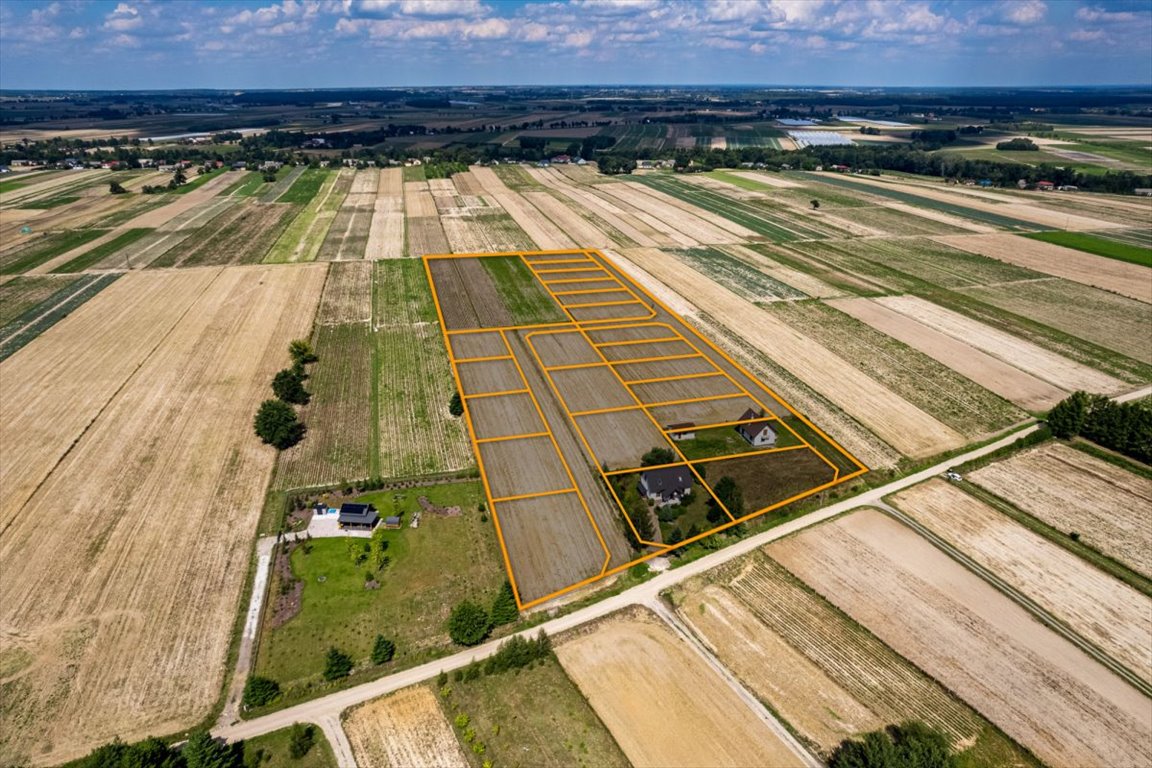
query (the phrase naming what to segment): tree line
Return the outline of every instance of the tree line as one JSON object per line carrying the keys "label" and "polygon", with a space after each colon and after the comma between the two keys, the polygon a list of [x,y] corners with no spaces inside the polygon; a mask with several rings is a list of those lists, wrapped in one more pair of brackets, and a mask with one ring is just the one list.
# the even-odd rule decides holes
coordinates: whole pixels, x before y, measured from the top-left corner
{"label": "tree line", "polygon": [[1135,401],[1121,404],[1102,395],[1077,391],[1055,406],[1048,414],[1048,426],[1054,436],[1068,440],[1079,436],[1099,445],[1145,463],[1152,464],[1152,407],[1147,402]]}
{"label": "tree line", "polygon": [[254,428],[257,435],[265,443],[283,451],[298,443],[306,433],[306,427],[299,419],[293,406],[307,404],[310,400],[310,393],[303,387],[307,376],[306,365],[317,362],[318,357],[307,340],[293,340],[288,349],[293,362],[291,367],[276,372],[271,384],[275,399],[267,399],[261,403],[254,420]]}

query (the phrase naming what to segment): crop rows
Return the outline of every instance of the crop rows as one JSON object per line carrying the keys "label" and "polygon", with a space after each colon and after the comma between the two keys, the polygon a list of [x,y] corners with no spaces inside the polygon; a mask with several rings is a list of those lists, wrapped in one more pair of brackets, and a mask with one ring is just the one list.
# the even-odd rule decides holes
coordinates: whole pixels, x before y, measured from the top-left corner
{"label": "crop rows", "polygon": [[33,340],[42,333],[75,310],[118,278],[119,274],[85,276],[75,283],[71,282],[38,304],[30,308],[0,328],[0,363]]}
{"label": "crop rows", "polygon": [[207,237],[190,237],[152,262],[149,267],[168,267],[239,264],[258,262],[265,256],[271,242],[275,241],[299,206],[248,201],[224,214],[219,222],[215,223]]}
{"label": "crop rows", "polygon": [[0,255],[0,275],[18,274],[34,268],[73,249],[98,238],[107,233],[107,229],[87,229],[82,230],[54,232],[29,241],[15,248],[7,249]]}
{"label": "crop rows", "polygon": [[36,309],[39,304],[53,301],[58,301],[60,297],[67,294],[66,288],[78,281],[78,276],[32,275],[12,278],[0,284],[0,329],[16,320],[27,311]]}
{"label": "crop rows", "polygon": [[70,273],[79,272],[91,268],[110,256],[154,231],[148,228],[135,228],[130,229],[113,239],[95,247],[61,265],[51,270],[57,273]]}
{"label": "crop rows", "polygon": [[325,176],[318,191],[299,214],[295,217],[269,251],[264,261],[272,263],[315,260],[323,242],[351,184],[352,173],[347,170]]}
{"label": "crop rows", "polygon": [[785,284],[771,278],[751,265],[715,248],[695,248],[691,249],[669,251],[675,256],[711,279],[725,286],[742,297],[754,302],[773,301],[779,299],[796,299],[805,298],[805,294]]}

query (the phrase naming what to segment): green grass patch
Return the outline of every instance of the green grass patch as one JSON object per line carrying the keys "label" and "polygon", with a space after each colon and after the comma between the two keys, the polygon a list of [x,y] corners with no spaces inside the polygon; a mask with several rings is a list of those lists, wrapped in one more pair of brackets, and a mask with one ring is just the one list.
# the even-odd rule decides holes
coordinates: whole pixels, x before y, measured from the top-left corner
{"label": "green grass patch", "polygon": [[1066,247],[1088,253],[1152,268],[1152,249],[1132,245],[1081,232],[1050,231],[1025,234],[1025,237]]}
{"label": "green grass patch", "polygon": [[[693,439],[679,441],[677,445],[685,457],[692,460],[741,454],[766,449],[751,444],[740,435],[736,426],[724,426],[696,431]],[[777,436],[776,448],[800,444],[800,440],[788,430],[774,425]]]}
{"label": "green grass patch", "polygon": [[223,191],[222,196],[230,196],[247,197],[255,195],[262,191],[266,183],[263,178],[263,174],[258,172],[246,172],[235,182]]}
{"label": "green grass patch", "polygon": [[0,256],[0,275],[19,274],[42,264],[66,252],[100,237],[108,232],[105,228],[56,232],[41,236],[37,241],[15,251]]}
{"label": "green grass patch", "polygon": [[481,262],[493,279],[502,300],[512,317],[513,324],[520,325],[562,322],[568,320],[567,316],[557,303],[546,291],[523,260],[515,256],[482,258]]}
{"label": "green grass patch", "polygon": [[339,189],[334,189],[339,177],[338,173],[330,173],[325,176],[319,189],[306,206],[292,221],[272,247],[263,261],[273,263],[315,260],[338,210],[346,195],[348,185],[344,185]]}
{"label": "green grass patch", "polygon": [[295,180],[291,187],[277,198],[275,202],[288,203],[299,203],[304,204],[308,203],[314,198],[329,175],[329,171],[322,169],[308,169]]}
{"label": "green grass patch", "polygon": [[[402,492],[384,491],[359,497],[375,504],[383,516],[403,512],[403,528],[384,532],[390,563],[374,575],[381,585],[375,589],[365,588],[367,563],[356,564],[348,549],[368,540],[339,538],[313,539],[308,552],[302,545],[291,553],[292,572],[302,585],[300,612],[280,626],[273,626],[277,599],[283,589],[292,589],[277,575],[273,578],[255,672],[276,680],[285,688],[285,701],[297,700],[326,689],[321,677],[326,649],[332,645],[350,654],[360,667],[357,674],[372,673],[368,659],[375,636],[381,633],[393,639],[397,647],[396,656],[389,666],[393,669],[410,667],[452,651],[445,625],[451,608],[466,598],[489,604],[506,577],[492,519],[483,520],[477,509],[484,496],[479,482],[471,480],[417,488]],[[441,507],[459,506],[464,512],[461,516],[445,517],[424,513],[418,528],[408,527],[420,495]]]}
{"label": "green grass patch", "polygon": [[17,207],[25,209],[50,209],[66,205],[75,202],[80,199],[79,196],[69,195],[58,196],[27,201],[22,203]]}
{"label": "green grass patch", "polygon": [[312,725],[314,741],[311,748],[302,758],[293,758],[289,751],[291,728],[286,728],[243,740],[245,765],[257,766],[266,764],[270,768],[289,766],[293,768],[339,768],[331,747],[319,726]]}
{"label": "green grass patch", "polygon": [[605,726],[552,655],[523,669],[483,676],[476,679],[450,682],[448,696],[438,696],[445,714],[472,766],[478,768],[487,760],[506,768],[577,767],[592,768],[627,767],[629,762]]}
{"label": "green grass patch", "polygon": [[128,230],[111,241],[104,243],[52,270],[57,273],[72,273],[82,271],[98,263],[127,245],[141,238],[154,230],[150,228],[136,228]]}
{"label": "green grass patch", "polygon": [[27,186],[27,182],[17,179],[8,179],[0,182],[0,194],[12,191]]}
{"label": "green grass patch", "polygon": [[402,170],[404,182],[426,181],[426,175],[423,165],[417,166],[404,166]]}
{"label": "green grass patch", "polygon": [[201,174],[192,177],[184,184],[171,191],[171,194],[181,195],[186,194],[205,184],[210,180],[216,177],[218,172],[213,172],[209,173]]}

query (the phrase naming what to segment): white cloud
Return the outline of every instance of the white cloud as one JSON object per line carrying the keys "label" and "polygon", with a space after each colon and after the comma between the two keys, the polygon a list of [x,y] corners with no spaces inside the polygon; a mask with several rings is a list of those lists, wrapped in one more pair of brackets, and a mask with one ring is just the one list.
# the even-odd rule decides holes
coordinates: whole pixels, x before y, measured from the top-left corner
{"label": "white cloud", "polygon": [[1046,3],[1041,0],[1011,0],[1004,5],[1004,18],[1011,23],[1023,25],[1030,25],[1041,21],[1045,18],[1048,9]]}
{"label": "white cloud", "polygon": [[568,48],[585,49],[594,41],[595,37],[592,32],[586,30],[569,33],[563,37],[563,45]]}
{"label": "white cloud", "polygon": [[1098,7],[1082,7],[1077,9],[1075,16],[1079,21],[1112,23],[1123,22],[1123,23],[1137,21],[1137,14],[1131,12],[1111,11]]}

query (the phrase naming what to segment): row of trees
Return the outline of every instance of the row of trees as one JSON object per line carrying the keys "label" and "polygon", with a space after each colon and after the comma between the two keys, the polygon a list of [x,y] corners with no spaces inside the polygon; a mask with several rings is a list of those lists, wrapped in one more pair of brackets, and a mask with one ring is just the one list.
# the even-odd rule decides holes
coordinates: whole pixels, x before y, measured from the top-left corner
{"label": "row of trees", "polygon": [[899,725],[891,725],[884,729],[867,733],[860,738],[846,739],[833,751],[828,761],[828,768],[955,768],[958,764],[956,756],[952,754],[948,735],[919,721],[910,721]]}
{"label": "row of trees", "polygon": [[272,445],[281,451],[298,443],[306,434],[306,427],[299,419],[293,406],[307,404],[311,395],[304,389],[304,382],[307,377],[306,365],[317,361],[318,357],[307,340],[294,340],[288,348],[293,362],[291,367],[277,372],[272,381],[273,394],[277,397],[262,402],[254,420],[254,428],[257,435],[264,443]]}
{"label": "row of trees", "polygon": [[[118,740],[98,748],[85,757],[68,764],[68,768],[256,768],[272,758],[262,748],[246,749],[244,742],[226,743],[213,739],[207,731],[198,731],[190,735],[182,747],[171,747],[163,740],[151,738],[128,745]],[[311,751],[317,740],[317,728],[312,724],[295,723],[289,728],[288,755],[292,760],[301,760]]]}
{"label": "row of trees", "polygon": [[1152,408],[1145,402],[1118,403],[1104,396],[1077,391],[1055,406],[1048,414],[1048,425],[1053,435],[1065,439],[1081,436],[1099,445],[1143,462],[1152,464]]}
{"label": "row of trees", "polygon": [[513,623],[519,618],[519,609],[510,582],[506,580],[495,597],[489,610],[470,600],[466,600],[455,606],[448,619],[447,627],[450,638],[459,645],[472,646],[483,642],[495,627]]}

